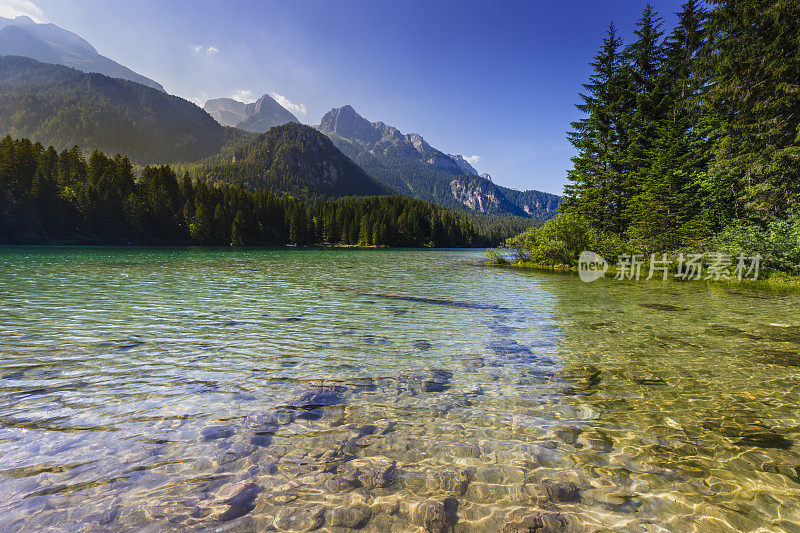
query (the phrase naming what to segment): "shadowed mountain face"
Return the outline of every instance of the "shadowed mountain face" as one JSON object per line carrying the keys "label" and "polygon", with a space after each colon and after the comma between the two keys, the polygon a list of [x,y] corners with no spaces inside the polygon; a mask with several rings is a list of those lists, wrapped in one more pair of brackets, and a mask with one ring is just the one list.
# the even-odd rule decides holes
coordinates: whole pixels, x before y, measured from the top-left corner
{"label": "shadowed mountain face", "polygon": [[2,56],[0,60],[0,133],[29,138],[60,149],[77,145],[85,149],[97,149],[112,154],[118,153],[127,155],[135,162],[143,164],[198,160],[218,152],[235,130],[227,131],[193,103],[141,84],[99,74],[89,74],[67,67],[39,62],[29,58],[16,56]]}
{"label": "shadowed mountain face", "polygon": [[371,122],[360,116],[350,105],[330,110],[322,119],[318,129],[329,136],[335,145],[376,179],[404,195],[434,202],[447,207],[465,209],[481,213],[501,215],[515,215],[543,220],[550,218],[556,214],[560,197],[537,191],[519,191],[499,186],[477,172],[463,156],[446,154],[429,145],[419,133],[403,134],[396,128],[381,122]]}
{"label": "shadowed mountain face", "polygon": [[71,67],[84,72],[104,74],[111,77],[129,80],[161,91],[165,91],[160,84],[98,53],[92,45],[78,35],[52,24],[39,24],[27,17],[21,16],[14,19],[0,18],[0,55],[12,55],[29,57],[45,63],[51,63]]}
{"label": "shadowed mountain face", "polygon": [[266,94],[254,103],[247,104],[228,98],[220,98],[207,101],[203,108],[207,112],[222,125],[234,127],[256,133],[263,133],[268,131],[273,127],[282,125],[291,122],[300,122],[294,115],[279,104],[270,96]]}
{"label": "shadowed mountain face", "polygon": [[195,168],[195,175],[213,183],[224,183],[243,186],[253,190],[261,189],[278,194],[312,197],[316,196],[329,197],[382,195],[392,193],[390,189],[377,182],[335,147],[329,138],[311,127],[292,122],[272,128],[266,133],[260,134],[251,142],[235,150],[230,157],[219,155],[210,158]]}

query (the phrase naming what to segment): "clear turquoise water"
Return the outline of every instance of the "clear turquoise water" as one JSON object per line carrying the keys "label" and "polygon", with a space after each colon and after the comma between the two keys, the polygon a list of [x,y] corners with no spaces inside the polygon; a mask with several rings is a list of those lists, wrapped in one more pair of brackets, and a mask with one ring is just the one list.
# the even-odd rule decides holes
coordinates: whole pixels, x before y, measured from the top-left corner
{"label": "clear turquoise water", "polygon": [[0,498],[1,531],[325,530],[406,531],[524,531],[539,525],[554,531],[800,531],[800,316],[798,296],[693,284],[599,281],[588,285],[571,276],[484,267],[481,251],[109,249],[0,248]]}

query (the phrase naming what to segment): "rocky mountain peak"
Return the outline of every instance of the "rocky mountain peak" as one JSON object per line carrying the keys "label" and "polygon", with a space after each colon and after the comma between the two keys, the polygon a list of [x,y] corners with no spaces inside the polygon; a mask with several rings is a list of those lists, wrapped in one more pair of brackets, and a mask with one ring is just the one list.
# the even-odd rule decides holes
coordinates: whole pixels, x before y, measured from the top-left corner
{"label": "rocky mountain peak", "polygon": [[408,140],[418,152],[422,153],[434,150],[424,139],[422,136],[416,133],[411,133],[406,136]]}
{"label": "rocky mountain peak", "polygon": [[233,126],[256,133],[263,133],[268,131],[273,127],[292,122],[300,122],[293,114],[284,108],[269,95],[265,94],[255,102],[246,104],[230,98],[220,98],[208,100],[203,107],[218,123],[228,126]]}
{"label": "rocky mountain peak", "polygon": [[462,155],[456,154],[447,154],[456,164],[461,171],[465,174],[478,175],[477,171]]}
{"label": "rocky mountain peak", "polygon": [[367,144],[372,144],[380,140],[381,134],[377,131],[377,127],[361,116],[350,105],[346,105],[340,108],[334,108],[324,115],[318,129],[327,134],[334,134],[347,139],[360,141]]}

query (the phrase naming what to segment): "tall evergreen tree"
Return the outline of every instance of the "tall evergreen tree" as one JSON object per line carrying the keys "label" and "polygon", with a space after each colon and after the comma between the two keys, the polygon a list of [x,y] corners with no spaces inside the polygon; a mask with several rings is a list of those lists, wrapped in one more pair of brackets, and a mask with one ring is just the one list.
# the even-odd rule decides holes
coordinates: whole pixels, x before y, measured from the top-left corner
{"label": "tall evergreen tree", "polygon": [[800,4],[795,0],[716,0],[709,21],[711,33],[707,66],[711,79],[705,99],[715,119],[713,160],[707,178],[707,189],[720,188],[734,192],[734,205],[728,216],[766,222],[781,216],[800,199],[800,80]]}
{"label": "tall evergreen tree", "polygon": [[591,64],[592,70],[589,82],[583,85],[587,92],[580,94],[581,103],[576,106],[586,116],[571,124],[573,131],[568,133],[569,140],[578,151],[578,155],[572,159],[573,167],[568,173],[569,183],[565,189],[566,200],[562,205],[562,210],[570,210],[583,214],[594,226],[609,230],[621,230],[621,216],[624,205],[625,173],[624,163],[628,109],[626,97],[626,73],[622,63],[621,50],[622,42],[611,22],[601,48]]}
{"label": "tall evergreen tree", "polygon": [[[659,123],[663,118],[665,99],[668,89],[669,81],[662,76],[665,52],[662,40],[662,19],[653,9],[652,5],[648,3],[636,24],[635,34],[636,39],[625,48],[624,55],[629,76],[627,88],[634,103],[628,130],[628,142],[626,146],[627,178],[625,185],[625,207],[627,208],[629,198],[644,188],[644,177],[651,165],[651,151],[658,134]],[[630,218],[624,214],[623,226],[627,226]]]}
{"label": "tall evergreen tree", "polygon": [[649,250],[674,248],[707,235],[706,225],[701,213],[701,200],[698,182],[706,162],[706,148],[699,129],[700,113],[697,103],[698,92],[703,83],[698,72],[698,58],[704,43],[704,26],[706,14],[696,0],[688,0],[678,15],[679,23],[668,39],[663,63],[647,99],[655,112],[651,118],[646,142],[651,145],[645,153],[647,161],[646,168],[640,168],[641,175],[635,195],[631,200],[628,215],[630,222],[628,233],[639,245]]}

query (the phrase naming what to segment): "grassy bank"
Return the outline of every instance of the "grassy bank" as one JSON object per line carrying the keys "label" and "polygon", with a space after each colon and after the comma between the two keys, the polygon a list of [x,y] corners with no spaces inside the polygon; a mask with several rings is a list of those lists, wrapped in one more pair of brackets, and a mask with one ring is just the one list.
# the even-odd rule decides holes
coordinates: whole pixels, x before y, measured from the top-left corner
{"label": "grassy bank", "polygon": [[[712,280],[701,279],[697,280],[686,280],[676,279],[672,270],[666,282],[673,283],[690,283],[708,285],[736,287],[743,287],[754,290],[785,291],[800,291],[800,276],[775,271],[765,272],[763,277],[755,280],[749,279],[739,280],[735,278],[728,279]],[[494,267],[519,269],[578,276],[578,267],[565,264],[547,264],[538,262],[512,259],[503,259],[492,253],[495,249],[491,249],[487,254],[486,264]],[[618,275],[618,268],[610,263],[608,269],[603,277],[613,279]],[[664,282],[661,278],[646,280],[648,269],[643,268],[642,275],[638,281],[657,282]]]}

